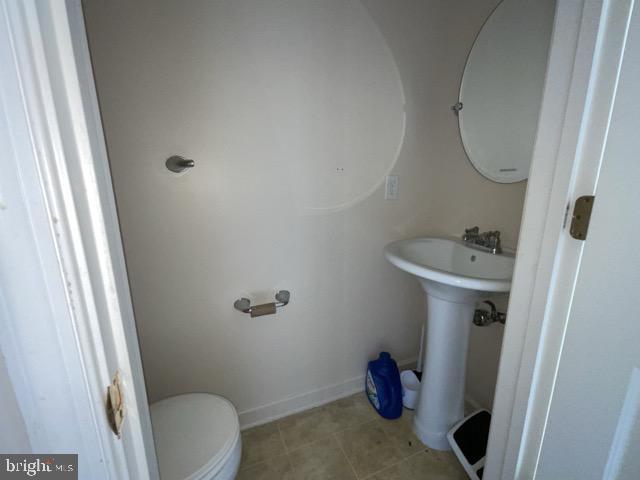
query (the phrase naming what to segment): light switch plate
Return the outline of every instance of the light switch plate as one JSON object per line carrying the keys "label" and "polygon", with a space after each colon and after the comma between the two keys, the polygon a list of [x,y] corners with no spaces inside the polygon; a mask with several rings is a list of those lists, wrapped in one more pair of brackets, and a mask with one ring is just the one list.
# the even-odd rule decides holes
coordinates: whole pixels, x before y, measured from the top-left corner
{"label": "light switch plate", "polygon": [[399,194],[399,184],[398,175],[389,175],[386,177],[385,190],[385,199],[391,199],[389,200],[397,199]]}

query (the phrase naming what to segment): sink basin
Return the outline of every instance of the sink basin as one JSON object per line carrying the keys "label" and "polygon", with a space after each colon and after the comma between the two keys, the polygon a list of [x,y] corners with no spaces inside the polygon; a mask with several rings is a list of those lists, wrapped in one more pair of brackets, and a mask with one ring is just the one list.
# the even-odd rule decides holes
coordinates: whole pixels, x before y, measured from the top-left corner
{"label": "sink basin", "polygon": [[385,255],[388,260],[397,267],[418,277],[454,287],[486,292],[506,292],[510,290],[512,273],[514,264],[514,255],[509,253],[499,254],[492,254],[477,247],[466,244],[460,240],[434,237],[403,240],[389,244],[385,249]]}
{"label": "sink basin", "polygon": [[456,239],[449,238],[427,237],[394,242],[385,247],[385,256],[395,266],[417,277],[427,295],[427,309],[424,345],[424,373],[413,427],[416,434],[427,446],[439,450],[450,450],[447,434],[451,427],[463,417],[466,365],[469,336],[476,304],[488,292],[506,292],[510,290],[514,259],[513,253],[494,254]]}

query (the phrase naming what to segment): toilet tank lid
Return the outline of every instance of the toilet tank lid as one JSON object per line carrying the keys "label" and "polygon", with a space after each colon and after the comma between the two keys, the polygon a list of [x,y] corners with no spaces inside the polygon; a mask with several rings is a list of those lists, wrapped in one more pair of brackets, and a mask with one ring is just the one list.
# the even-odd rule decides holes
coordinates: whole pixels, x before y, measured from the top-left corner
{"label": "toilet tank lid", "polygon": [[187,480],[196,479],[213,470],[229,455],[239,436],[239,424],[236,410],[230,402],[222,397],[206,393],[193,393],[171,397],[152,404],[150,408],[155,443],[161,477],[164,480]]}

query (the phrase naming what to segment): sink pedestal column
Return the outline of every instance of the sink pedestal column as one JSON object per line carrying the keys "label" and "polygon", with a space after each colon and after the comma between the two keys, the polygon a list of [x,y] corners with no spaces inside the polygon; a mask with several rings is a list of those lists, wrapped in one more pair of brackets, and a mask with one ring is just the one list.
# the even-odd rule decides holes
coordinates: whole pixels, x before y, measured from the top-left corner
{"label": "sink pedestal column", "polygon": [[465,375],[469,337],[476,302],[479,297],[479,292],[459,288],[421,279],[422,285],[427,294],[426,345],[424,356],[424,367],[419,399],[414,420],[414,430],[419,439],[429,447],[438,450],[451,450],[446,436],[451,427],[464,416]]}

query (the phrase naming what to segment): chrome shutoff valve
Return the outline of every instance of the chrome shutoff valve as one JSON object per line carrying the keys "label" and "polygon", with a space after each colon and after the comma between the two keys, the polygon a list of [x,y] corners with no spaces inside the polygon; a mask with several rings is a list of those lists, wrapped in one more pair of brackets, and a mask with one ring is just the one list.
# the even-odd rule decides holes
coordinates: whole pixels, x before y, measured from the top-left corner
{"label": "chrome shutoff valve", "polygon": [[490,306],[490,310],[480,309],[476,309],[474,313],[473,323],[478,326],[486,326],[492,323],[497,322],[505,324],[506,320],[506,314],[502,312],[498,312],[494,303],[488,300],[482,302]]}

